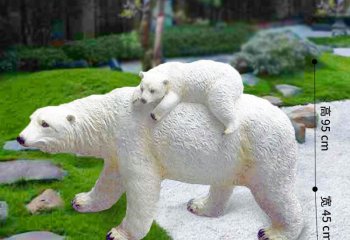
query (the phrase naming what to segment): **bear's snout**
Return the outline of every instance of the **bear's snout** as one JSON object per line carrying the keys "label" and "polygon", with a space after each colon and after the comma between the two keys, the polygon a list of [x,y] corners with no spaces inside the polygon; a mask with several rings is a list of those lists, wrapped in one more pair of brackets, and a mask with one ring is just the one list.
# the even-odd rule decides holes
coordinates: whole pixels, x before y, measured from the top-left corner
{"label": "bear's snout", "polygon": [[146,99],[142,98],[141,97],[141,101],[144,105],[145,104],[147,103]]}
{"label": "bear's snout", "polygon": [[24,146],[25,142],[25,139],[23,137],[19,136],[16,138],[16,139],[18,143]]}

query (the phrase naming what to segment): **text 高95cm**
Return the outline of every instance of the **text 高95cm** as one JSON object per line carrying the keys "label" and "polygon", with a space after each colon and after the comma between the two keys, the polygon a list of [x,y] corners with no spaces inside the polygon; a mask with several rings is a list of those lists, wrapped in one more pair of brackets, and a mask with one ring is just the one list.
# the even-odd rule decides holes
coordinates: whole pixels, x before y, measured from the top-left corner
{"label": "text \u9ad895cm", "polygon": [[321,150],[323,151],[327,151],[329,147],[329,138],[327,134],[328,133],[330,132],[331,128],[330,124],[331,122],[329,118],[330,116],[331,110],[330,106],[326,107],[327,106],[321,106],[320,110],[321,110],[320,116],[321,114],[321,121],[320,119],[321,126],[320,128],[322,132],[321,137]]}

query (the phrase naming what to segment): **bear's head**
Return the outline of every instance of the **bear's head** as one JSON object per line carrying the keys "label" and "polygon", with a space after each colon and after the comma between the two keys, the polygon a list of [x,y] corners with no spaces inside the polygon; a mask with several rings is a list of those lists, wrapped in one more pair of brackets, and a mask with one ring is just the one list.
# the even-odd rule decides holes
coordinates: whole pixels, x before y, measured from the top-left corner
{"label": "bear's head", "polygon": [[147,103],[151,103],[160,100],[167,94],[169,82],[167,78],[164,74],[151,72],[140,72],[139,76],[140,76],[142,80],[141,79],[140,87],[141,95],[140,99],[142,103],[146,104]]}
{"label": "bear's head", "polygon": [[76,116],[68,109],[62,106],[50,106],[36,110],[30,117],[30,122],[28,126],[21,132],[17,138],[17,140],[22,146],[37,148],[45,152],[55,153],[58,152],[70,152],[75,141],[74,137],[75,133],[74,126],[76,123]]}

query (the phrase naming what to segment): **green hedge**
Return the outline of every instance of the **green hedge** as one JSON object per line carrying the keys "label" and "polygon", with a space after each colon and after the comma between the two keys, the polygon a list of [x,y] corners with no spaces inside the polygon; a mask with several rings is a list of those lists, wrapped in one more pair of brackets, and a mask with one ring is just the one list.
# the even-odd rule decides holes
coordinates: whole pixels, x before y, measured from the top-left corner
{"label": "green hedge", "polygon": [[100,62],[108,61],[110,58],[125,59],[136,59],[141,57],[142,53],[142,49],[138,39],[138,36],[136,32],[130,32],[132,33],[127,33],[110,35],[91,39],[75,41],[62,47],[69,58],[76,60],[80,60],[82,59],[87,60],[90,64],[94,65]]}
{"label": "green hedge", "polygon": [[30,61],[36,61],[39,69],[52,69],[56,63],[63,62],[71,61],[71,60],[65,53],[61,48],[48,47],[44,47],[34,48],[26,47],[20,46],[22,47],[17,47],[17,57],[19,64]]}
{"label": "green hedge", "polygon": [[340,47],[346,48],[350,47],[350,37],[348,36],[338,36],[334,37],[312,37],[308,39],[317,44],[330,46],[335,47]]}
{"label": "green hedge", "polygon": [[[65,63],[77,60],[85,60],[92,66],[105,62],[112,58],[124,60],[138,59],[142,57],[143,53],[140,43],[138,33],[134,31],[129,33],[117,34],[109,35],[91,39],[80,40],[71,42],[61,47],[31,47],[21,46],[17,47],[15,53],[17,61],[17,67],[24,62],[34,61],[39,69],[49,69],[56,68],[59,63]],[[163,40],[164,57],[194,56],[215,54],[220,53],[230,53],[239,50],[241,44],[247,40],[253,31],[249,25],[241,23],[238,24],[218,27],[202,26],[178,26],[165,29]],[[10,63],[13,63],[13,54],[11,54],[9,59],[0,59],[0,71],[5,71],[10,68]]]}
{"label": "green hedge", "polygon": [[206,55],[221,53],[231,53],[240,49],[241,44],[247,41],[251,35],[253,31],[252,27],[247,24],[239,23],[232,25],[219,27],[199,26],[183,26],[170,28],[165,31],[163,41],[164,56],[169,57],[187,56]]}

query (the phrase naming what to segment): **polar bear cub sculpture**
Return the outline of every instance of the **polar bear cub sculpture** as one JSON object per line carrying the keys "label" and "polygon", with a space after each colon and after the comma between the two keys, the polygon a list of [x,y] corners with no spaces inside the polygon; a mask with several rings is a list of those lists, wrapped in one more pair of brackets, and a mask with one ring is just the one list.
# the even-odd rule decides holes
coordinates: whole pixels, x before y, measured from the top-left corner
{"label": "polar bear cub sculpture", "polygon": [[201,60],[190,63],[184,63],[174,62],[162,64],[146,72],[140,72],[141,82],[134,95],[134,102],[140,101],[143,103],[150,103],[160,101],[156,108],[152,111],[151,116],[154,120],[159,120],[171,111],[181,101],[188,102],[201,103],[207,106],[211,111],[225,127],[224,134],[230,134],[236,129],[235,122],[235,103],[243,92],[243,84],[240,74],[230,65],[209,60]]}

